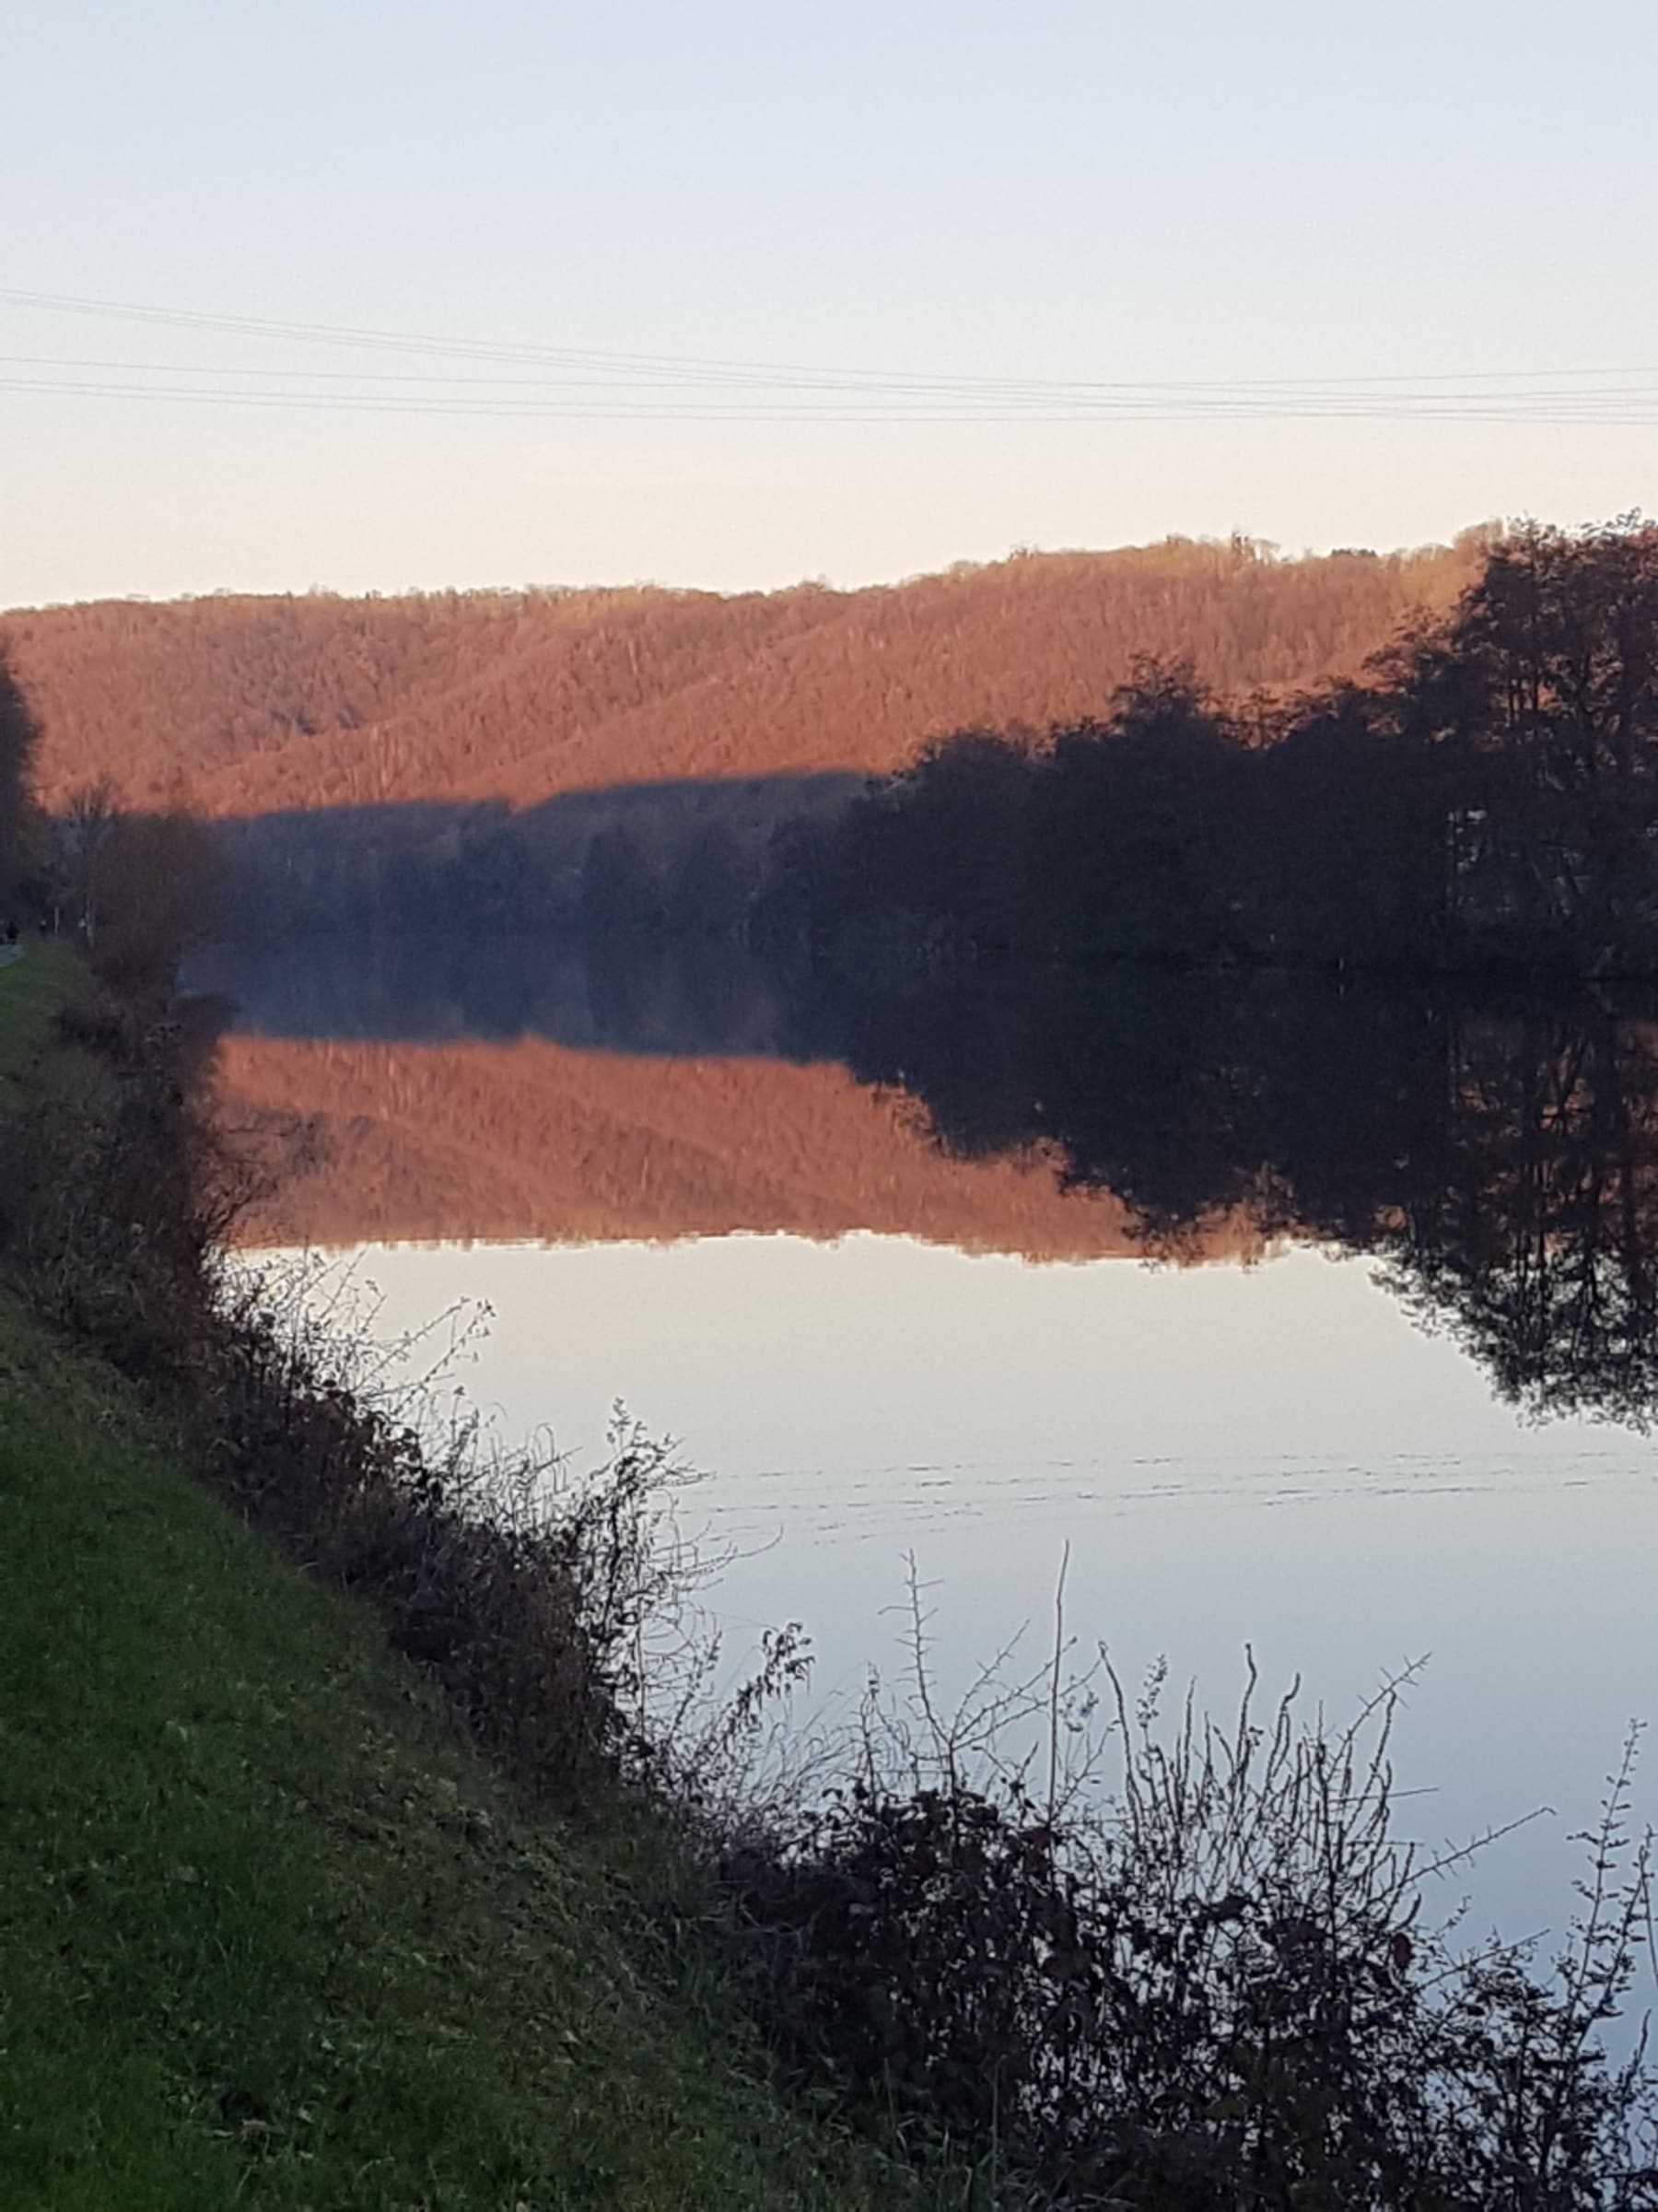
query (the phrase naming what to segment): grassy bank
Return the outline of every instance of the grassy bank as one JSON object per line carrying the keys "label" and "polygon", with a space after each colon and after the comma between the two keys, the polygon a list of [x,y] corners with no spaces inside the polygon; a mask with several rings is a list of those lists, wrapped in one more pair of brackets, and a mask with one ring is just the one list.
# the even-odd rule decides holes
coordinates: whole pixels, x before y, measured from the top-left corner
{"label": "grassy bank", "polygon": [[[107,1367],[43,1329],[17,1298],[0,1293],[0,2201],[9,2212],[182,2212],[230,2205],[535,2212],[552,2206],[858,2206],[892,2201],[877,2171],[830,2128],[787,2115],[730,2025],[647,1974],[632,1850],[536,1817],[457,1739],[432,1688],[389,1647],[379,1617],[310,1579],[192,1479],[183,1434]],[[59,947],[33,947],[0,974],[0,1112],[49,1096],[51,1116],[74,1112],[79,1048],[55,1044],[53,1015],[81,987],[78,965]]]}
{"label": "grassy bank", "polygon": [[33,1065],[45,1044],[54,1013],[75,988],[80,970],[72,952],[59,941],[49,941],[41,944],[27,944],[21,957],[0,969],[0,1117],[18,1105]]}
{"label": "grassy bank", "polygon": [[521,1818],[503,1790],[450,1737],[438,1712],[368,1614],[308,1582],[186,1479],[165,1429],[8,1307],[0,1308],[0,1490],[8,1539],[0,1551],[0,2198],[9,2208],[277,2206],[848,2206],[876,2201],[833,2136],[788,2119],[724,2048],[714,2026],[648,1990],[633,1969],[601,1845]]}

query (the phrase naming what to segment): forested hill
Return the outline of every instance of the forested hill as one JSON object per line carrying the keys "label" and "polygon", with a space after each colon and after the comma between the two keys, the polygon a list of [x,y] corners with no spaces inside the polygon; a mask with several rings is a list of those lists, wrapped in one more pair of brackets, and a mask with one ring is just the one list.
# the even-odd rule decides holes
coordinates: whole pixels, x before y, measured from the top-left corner
{"label": "forested hill", "polygon": [[881,774],[906,763],[928,739],[969,727],[1047,726],[1096,713],[1143,657],[1188,660],[1200,681],[1229,696],[1352,673],[1419,612],[1444,610],[1478,570],[1477,533],[1451,548],[1280,560],[1248,544],[1180,541],[1105,554],[1034,555],[849,593],[815,586],[733,597],[670,590],[489,591],[383,598],[217,596],[164,603],[119,600],[0,616],[0,636],[42,731],[37,782],[48,806],[105,775],[129,805],[188,808],[216,817],[401,801],[501,799],[525,806],[563,792],[620,784],[845,769]]}

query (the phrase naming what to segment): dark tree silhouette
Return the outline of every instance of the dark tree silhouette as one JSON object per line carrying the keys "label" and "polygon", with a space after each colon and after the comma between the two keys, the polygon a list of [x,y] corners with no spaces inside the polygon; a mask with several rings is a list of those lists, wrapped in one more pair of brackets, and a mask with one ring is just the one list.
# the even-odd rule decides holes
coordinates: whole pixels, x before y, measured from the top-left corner
{"label": "dark tree silhouette", "polygon": [[999,739],[976,729],[928,750],[912,768],[876,786],[805,859],[812,878],[788,895],[821,953],[867,941],[871,915],[885,912],[970,953],[1010,949],[1069,958],[1131,957],[1189,964],[1294,964],[1415,971],[1501,970],[1570,976],[1658,975],[1658,530],[1629,518],[1577,533],[1528,526],[1493,543],[1479,576],[1451,614],[1407,636],[1374,661],[1367,676],[1285,702],[1257,696],[1223,708],[1185,666],[1141,662],[1102,718],[1055,726],[1042,741]]}
{"label": "dark tree silhouette", "polygon": [[41,825],[31,794],[31,777],[39,737],[29,708],[4,655],[0,651],[0,921],[16,922],[19,904],[31,891],[38,896],[45,862]]}
{"label": "dark tree silhouette", "polygon": [[1463,933],[1526,950],[1547,942],[1582,971],[1654,965],[1658,944],[1658,532],[1632,518],[1574,534],[1529,527],[1494,548],[1485,572],[1440,636],[1428,639],[1399,673],[1391,701],[1399,728],[1449,756],[1463,802],[1455,825],[1455,922]]}

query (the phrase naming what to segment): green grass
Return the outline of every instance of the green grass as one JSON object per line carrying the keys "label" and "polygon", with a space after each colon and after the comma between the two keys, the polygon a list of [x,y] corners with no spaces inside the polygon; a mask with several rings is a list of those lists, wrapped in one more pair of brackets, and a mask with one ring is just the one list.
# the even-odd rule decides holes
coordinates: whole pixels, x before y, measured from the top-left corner
{"label": "green grass", "polygon": [[647,1986],[626,1937],[615,1854],[601,1841],[533,1821],[452,1738],[414,1675],[388,1653],[374,1621],[285,1563],[186,1476],[169,1434],[123,1393],[0,1302],[0,2202],[7,2212],[182,2212],[233,2206],[531,2212],[553,2206],[875,2206],[895,2194],[837,2134],[790,2115],[707,2015]]}
{"label": "green grass", "polygon": [[19,1098],[22,1083],[45,1041],[53,1013],[72,994],[81,971],[73,952],[61,942],[26,942],[20,958],[0,968],[0,1117],[14,1107]]}

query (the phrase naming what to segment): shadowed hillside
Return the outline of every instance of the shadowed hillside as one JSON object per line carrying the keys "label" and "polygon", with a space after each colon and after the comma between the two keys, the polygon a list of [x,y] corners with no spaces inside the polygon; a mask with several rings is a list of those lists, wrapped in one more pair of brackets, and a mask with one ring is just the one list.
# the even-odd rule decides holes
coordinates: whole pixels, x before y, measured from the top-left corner
{"label": "shadowed hillside", "polygon": [[0,633],[43,731],[37,775],[48,805],[100,775],[131,804],[191,807],[214,817],[394,802],[499,799],[527,806],[568,790],[636,782],[897,767],[928,738],[966,727],[1044,726],[1096,712],[1144,656],[1187,659],[1203,683],[1232,696],[1352,673],[1413,616],[1446,607],[1478,568],[1475,537],[1454,546],[1384,557],[1359,552],[1287,562],[1250,544],[1179,542],[1106,554],[1033,556],[850,593],[812,586],[736,597],[663,590],[446,593],[388,599],[216,597],[173,603],[109,602],[7,614]]}

